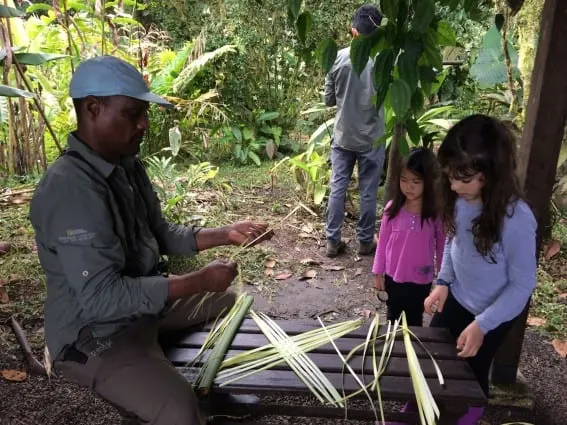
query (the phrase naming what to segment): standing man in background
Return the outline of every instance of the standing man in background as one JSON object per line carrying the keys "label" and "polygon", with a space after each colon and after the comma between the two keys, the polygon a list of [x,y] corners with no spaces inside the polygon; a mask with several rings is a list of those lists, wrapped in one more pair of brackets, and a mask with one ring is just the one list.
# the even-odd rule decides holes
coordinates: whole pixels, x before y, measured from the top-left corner
{"label": "standing man in background", "polygon": [[[375,251],[376,243],[374,238],[376,217],[377,193],[385,157],[385,146],[374,147],[375,142],[384,134],[385,128],[383,107],[377,109],[373,102],[376,91],[374,86],[372,72],[375,63],[371,58],[359,77],[354,71],[350,59],[350,46],[339,51],[335,63],[326,77],[324,97],[326,106],[337,106],[333,136],[331,142],[331,153],[332,171],[330,193],[327,211],[327,221],[326,234],[327,238],[326,253],[329,258],[337,257],[347,245],[341,239],[341,230],[344,219],[344,209],[346,193],[355,163],[358,162],[359,189],[360,195],[360,211],[357,229],[359,244],[358,254],[363,255],[371,255]],[[380,24],[382,15],[374,5],[363,5],[354,14],[351,31],[354,37],[371,34]]]}

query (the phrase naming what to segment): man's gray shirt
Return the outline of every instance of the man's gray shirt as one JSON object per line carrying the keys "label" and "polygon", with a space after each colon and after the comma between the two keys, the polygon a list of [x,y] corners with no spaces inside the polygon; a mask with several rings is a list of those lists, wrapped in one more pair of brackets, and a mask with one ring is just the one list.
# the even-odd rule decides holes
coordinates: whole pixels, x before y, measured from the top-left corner
{"label": "man's gray shirt", "polygon": [[39,258],[46,273],[47,293],[45,304],[45,331],[48,348],[53,359],[67,346],[75,342],[81,329],[88,325],[95,337],[108,337],[141,316],[157,316],[165,306],[168,293],[168,280],[157,272],[160,254],[192,255],[196,252],[195,229],[167,223],[162,216],[159,202],[140,160],[134,157],[126,158],[118,165],[107,162],[71,134],[68,139],[69,148],[74,154],[66,154],[57,159],[47,171],[36,189],[30,207],[30,218],[35,231]]}
{"label": "man's gray shirt", "polygon": [[347,150],[359,152],[364,152],[372,149],[375,142],[384,134],[385,128],[383,106],[378,110],[374,104],[373,99],[376,93],[373,80],[373,68],[374,62],[370,59],[360,76],[357,76],[352,67],[350,59],[350,48],[346,48],[339,51],[333,67],[326,76],[324,97],[326,106],[337,106],[337,110],[334,125],[333,140],[335,144]]}

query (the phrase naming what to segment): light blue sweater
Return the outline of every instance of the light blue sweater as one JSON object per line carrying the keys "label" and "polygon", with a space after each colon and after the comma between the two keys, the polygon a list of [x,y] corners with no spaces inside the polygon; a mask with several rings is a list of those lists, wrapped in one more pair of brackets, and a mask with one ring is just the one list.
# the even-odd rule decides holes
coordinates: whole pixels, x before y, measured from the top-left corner
{"label": "light blue sweater", "polygon": [[537,266],[535,249],[537,223],[531,210],[525,202],[519,201],[508,208],[512,216],[505,217],[501,239],[493,248],[496,264],[490,262],[477,251],[473,241],[472,220],[480,214],[482,205],[469,203],[463,199],[458,199],[456,205],[456,235],[452,238],[447,238],[439,278],[451,283],[451,291],[456,300],[475,316],[481,330],[485,333],[514,318],[522,311],[536,285]]}

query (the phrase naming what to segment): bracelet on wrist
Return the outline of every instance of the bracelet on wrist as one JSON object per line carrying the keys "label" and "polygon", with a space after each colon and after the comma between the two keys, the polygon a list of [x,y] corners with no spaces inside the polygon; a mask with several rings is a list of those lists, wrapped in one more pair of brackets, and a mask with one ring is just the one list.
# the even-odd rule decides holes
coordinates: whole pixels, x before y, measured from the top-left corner
{"label": "bracelet on wrist", "polygon": [[452,284],[442,279],[437,279],[436,282],[436,286],[443,286],[450,287],[451,285]]}

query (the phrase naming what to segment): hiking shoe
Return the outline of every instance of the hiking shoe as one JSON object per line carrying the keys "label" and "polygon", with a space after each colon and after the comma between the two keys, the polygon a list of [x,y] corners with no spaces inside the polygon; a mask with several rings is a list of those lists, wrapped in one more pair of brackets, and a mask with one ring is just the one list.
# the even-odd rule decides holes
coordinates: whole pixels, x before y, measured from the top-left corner
{"label": "hiking shoe", "polygon": [[358,253],[360,255],[370,255],[374,253],[377,245],[375,240],[370,241],[372,242],[360,242]]}
{"label": "hiking shoe", "polygon": [[346,246],[345,242],[341,240],[339,243],[335,242],[327,241],[326,248],[326,256],[330,258],[333,258],[337,256],[345,250]]}

